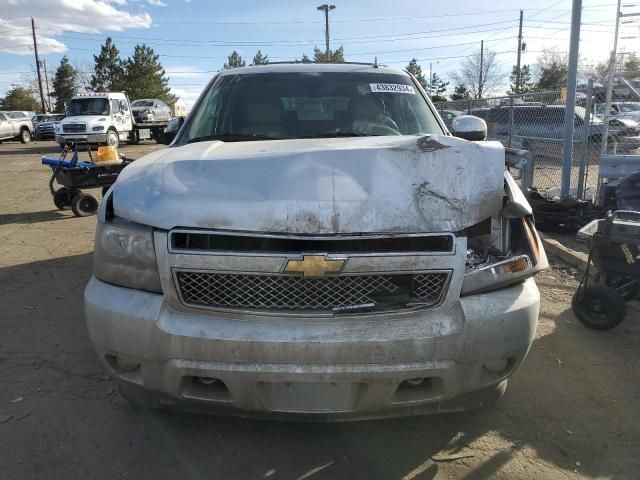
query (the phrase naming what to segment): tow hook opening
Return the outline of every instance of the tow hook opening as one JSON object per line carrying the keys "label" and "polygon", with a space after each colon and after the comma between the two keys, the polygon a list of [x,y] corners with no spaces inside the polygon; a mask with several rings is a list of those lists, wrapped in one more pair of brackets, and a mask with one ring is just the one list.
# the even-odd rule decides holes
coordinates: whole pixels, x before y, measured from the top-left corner
{"label": "tow hook opening", "polygon": [[207,376],[187,376],[182,378],[182,396],[186,398],[220,402],[231,402],[231,395],[226,385],[221,379]]}
{"label": "tow hook opening", "polygon": [[434,399],[440,396],[443,390],[443,382],[441,378],[435,377],[415,377],[401,381],[392,397],[392,403],[409,403]]}

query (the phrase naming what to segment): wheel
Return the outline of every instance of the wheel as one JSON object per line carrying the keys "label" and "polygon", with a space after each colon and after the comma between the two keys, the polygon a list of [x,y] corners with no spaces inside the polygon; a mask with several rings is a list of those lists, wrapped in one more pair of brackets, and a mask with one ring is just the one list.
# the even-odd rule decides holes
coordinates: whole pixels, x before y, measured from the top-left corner
{"label": "wheel", "polygon": [[107,138],[106,143],[108,146],[112,146],[115,148],[117,148],[119,144],[119,140],[118,133],[114,130],[112,129],[107,132]]}
{"label": "wheel", "polygon": [[156,129],[151,133],[153,133],[153,137],[155,141],[157,144],[161,144],[163,143],[163,139],[164,133],[163,129]]}
{"label": "wheel", "polygon": [[32,137],[31,132],[27,129],[29,128],[23,128],[21,131],[20,135],[20,139],[21,143],[25,144],[30,142]]}
{"label": "wheel", "polygon": [[71,207],[73,212],[76,216],[83,217],[93,215],[97,212],[98,208],[98,200],[90,194],[82,193],[76,195],[72,202]]}
{"label": "wheel", "polygon": [[572,301],[572,308],[577,318],[587,327],[598,330],[605,330],[613,328],[621,322],[624,318],[626,310],[626,306],[622,297],[618,295],[613,288],[603,285],[590,285],[585,288],[579,288],[574,295]]}
{"label": "wheel", "polygon": [[58,209],[62,210],[71,205],[73,200],[77,195],[81,193],[80,190],[71,189],[66,187],[63,187],[54,192],[53,199],[54,204]]}
{"label": "wheel", "polygon": [[[616,290],[617,294],[622,297],[626,301],[631,301],[637,297],[640,287],[640,282],[628,276],[617,274],[607,274],[605,284],[610,287]],[[600,273],[597,273],[594,279],[596,283],[600,283]]]}

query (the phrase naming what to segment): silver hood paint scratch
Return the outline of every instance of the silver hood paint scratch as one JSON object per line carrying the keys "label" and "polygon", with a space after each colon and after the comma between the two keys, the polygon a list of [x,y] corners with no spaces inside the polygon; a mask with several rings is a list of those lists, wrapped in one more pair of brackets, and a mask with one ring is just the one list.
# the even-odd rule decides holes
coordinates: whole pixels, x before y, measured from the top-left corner
{"label": "silver hood paint scratch", "polygon": [[504,174],[504,149],[499,142],[470,142],[444,135],[291,140],[226,143],[218,141],[202,142],[155,152],[138,160],[124,170],[114,187],[114,211],[117,216],[136,222],[164,229],[179,227],[212,228],[247,231],[319,234],[382,232],[424,232],[457,231],[500,212],[502,206]]}

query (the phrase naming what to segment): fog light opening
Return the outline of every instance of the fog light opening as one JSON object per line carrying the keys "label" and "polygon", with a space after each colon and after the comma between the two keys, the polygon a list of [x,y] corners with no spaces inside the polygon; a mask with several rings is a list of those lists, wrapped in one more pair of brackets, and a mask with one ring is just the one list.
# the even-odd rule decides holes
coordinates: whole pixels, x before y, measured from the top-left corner
{"label": "fog light opening", "polygon": [[484,369],[488,372],[495,375],[500,375],[504,374],[512,368],[513,364],[513,358],[507,358],[505,359],[501,359],[488,362],[484,364]]}
{"label": "fog light opening", "polygon": [[132,372],[136,370],[140,367],[140,362],[134,360],[113,355],[106,355],[105,357],[108,364],[117,372],[124,373],[128,372]]}

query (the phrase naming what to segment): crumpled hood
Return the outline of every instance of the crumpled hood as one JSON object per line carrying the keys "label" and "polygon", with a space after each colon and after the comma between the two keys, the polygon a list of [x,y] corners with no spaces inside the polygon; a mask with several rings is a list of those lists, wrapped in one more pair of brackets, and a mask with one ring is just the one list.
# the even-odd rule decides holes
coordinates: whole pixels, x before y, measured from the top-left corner
{"label": "crumpled hood", "polygon": [[217,141],[203,142],[157,151],[134,162],[122,172],[114,187],[113,205],[115,215],[136,222],[164,229],[176,227],[210,228],[249,231],[314,234],[385,232],[437,232],[461,230],[498,213],[502,207],[505,157],[502,145],[497,142],[471,142],[448,136],[431,135],[422,137],[414,136],[258,141],[227,143]]}

